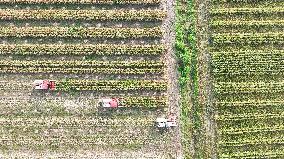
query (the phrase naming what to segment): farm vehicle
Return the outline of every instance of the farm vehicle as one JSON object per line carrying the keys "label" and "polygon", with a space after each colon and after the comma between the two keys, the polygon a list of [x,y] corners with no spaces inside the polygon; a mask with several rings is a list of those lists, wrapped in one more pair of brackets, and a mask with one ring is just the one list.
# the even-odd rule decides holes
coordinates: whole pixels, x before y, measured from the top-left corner
{"label": "farm vehicle", "polygon": [[35,80],[33,83],[34,89],[37,90],[55,90],[55,81],[53,80]]}
{"label": "farm vehicle", "polygon": [[175,115],[171,113],[167,118],[163,117],[160,117],[156,119],[156,126],[159,128],[165,128],[176,127],[177,125],[176,121],[176,117]]}

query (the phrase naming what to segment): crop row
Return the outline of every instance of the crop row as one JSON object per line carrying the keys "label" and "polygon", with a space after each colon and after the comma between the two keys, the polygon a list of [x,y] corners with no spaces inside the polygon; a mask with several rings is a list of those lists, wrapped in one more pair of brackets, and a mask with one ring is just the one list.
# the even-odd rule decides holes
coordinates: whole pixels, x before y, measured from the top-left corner
{"label": "crop row", "polygon": [[278,75],[283,75],[284,72],[281,70],[283,70],[283,66],[275,64],[271,65],[267,64],[266,66],[264,63],[255,68],[256,63],[248,66],[241,65],[237,67],[233,66],[229,66],[226,68],[217,68],[212,71],[215,73],[216,78],[221,77],[234,77],[239,76],[240,79],[242,75],[243,76],[251,76],[251,75],[255,76],[259,76]]}
{"label": "crop row", "polygon": [[[283,119],[283,110],[282,112],[276,113],[264,112],[266,113],[261,112],[257,113],[249,113],[245,112],[241,113],[234,113],[236,114],[230,113],[225,113],[218,115],[215,116],[218,128],[218,130],[228,130],[230,129],[235,130],[240,129],[244,129],[249,128],[247,129],[253,130],[252,132],[248,132],[248,134],[253,133],[254,130],[253,128],[260,128],[258,129],[272,127],[284,124]],[[272,134],[275,132],[271,131],[264,131],[263,133],[268,135],[272,133]],[[259,131],[259,135],[263,134]],[[282,132],[277,132],[280,133]]]}
{"label": "crop row", "polygon": [[216,93],[221,94],[232,94],[251,93],[280,93],[284,91],[284,82],[217,82],[219,83],[214,83],[214,89]]}
{"label": "crop row", "polygon": [[270,119],[282,119],[284,118],[284,114],[283,112],[279,114],[269,113],[265,114],[255,113],[237,114],[233,114],[217,115],[216,114],[215,119],[220,122],[220,121],[224,122],[229,121],[234,121],[249,120],[253,120]]}
{"label": "crop row", "polygon": [[69,61],[53,61],[49,60],[43,61],[33,60],[35,61],[30,61],[12,60],[14,61],[6,60],[0,60],[0,66],[5,67],[11,66],[16,67],[32,67],[30,66],[39,67],[61,67],[65,68],[74,67],[80,67],[85,68],[94,67],[116,67],[129,68],[133,67],[144,68],[160,68],[164,66],[163,62],[157,61],[144,61],[146,60],[140,61],[129,61],[131,62],[125,61],[79,61],[75,60]]}
{"label": "crop row", "polygon": [[284,41],[284,33],[282,32],[268,32],[264,33],[216,33],[212,34],[212,36],[214,44],[230,44],[235,43],[246,44],[250,44],[269,43],[283,43]]}
{"label": "crop row", "polygon": [[115,74],[130,75],[134,75],[153,74],[159,74],[163,73],[163,70],[160,68],[108,68],[110,67],[104,68],[75,68],[71,68],[53,67],[55,68],[47,67],[43,68],[35,67],[26,67],[22,68],[18,67],[3,67],[5,68],[1,68],[0,73],[54,73],[73,74],[110,74],[114,75]]}
{"label": "crop row", "polygon": [[142,68],[144,69],[138,68],[126,68],[128,69],[120,68],[108,68],[106,71],[106,68],[59,68],[61,67],[53,68],[40,68],[34,67],[22,68],[18,68],[11,67],[7,68],[1,69],[0,73],[54,73],[73,74],[115,74],[134,75],[141,75],[149,73],[150,74],[160,74],[162,70],[161,69],[153,68]]}
{"label": "crop row", "polygon": [[[260,99],[254,99],[253,97],[246,99],[239,100],[233,101],[222,100],[217,102],[215,102],[216,111],[220,114],[234,114],[255,113],[264,113],[262,114],[269,113],[279,113],[283,112],[284,100],[282,100],[280,96],[278,99],[272,99],[270,98],[274,98],[279,96],[277,94],[273,94],[265,97],[269,98],[271,99],[264,99],[258,96],[256,97]],[[244,95],[240,95],[239,98],[246,98],[249,96]]]}
{"label": "crop row", "polygon": [[268,14],[279,13],[284,13],[284,8],[282,7],[271,7],[255,8],[244,8],[238,7],[240,8],[214,8],[210,10],[210,14],[214,15],[227,14],[225,15],[236,14],[260,14],[264,13]]}
{"label": "crop row", "polygon": [[284,142],[283,138],[269,138],[253,139],[243,139],[243,138],[239,141],[240,140],[226,141],[220,141],[218,144],[223,147],[235,147],[250,146],[260,145],[267,144],[284,144]]}
{"label": "crop row", "polygon": [[[221,134],[219,131],[220,137],[220,142],[231,142],[229,141],[236,142],[240,142],[249,140],[254,139],[254,140],[265,139],[270,139],[276,137],[274,134],[280,135],[276,138],[284,138],[283,134],[284,135],[280,129],[275,129],[273,130],[275,131],[267,131],[266,129],[262,129],[264,130],[263,132],[257,131],[261,129],[255,129],[257,130],[255,131],[249,131],[250,130],[252,129],[247,129],[244,127],[240,128],[235,129],[237,130],[244,130],[243,134],[239,131],[235,131],[238,133],[231,133],[225,134],[227,133]],[[275,127],[276,128],[276,126],[269,126],[270,127],[273,129]],[[269,127],[263,126],[263,128],[267,128]],[[225,128],[221,130],[229,130]],[[247,131],[246,132],[245,130],[249,130]],[[257,134],[259,135],[254,135]],[[279,123],[278,125],[280,125]],[[260,125],[259,127],[261,127]],[[249,128],[251,128],[250,126]]]}
{"label": "crop row", "polygon": [[167,105],[167,100],[166,96],[153,96],[151,97],[127,97],[122,99],[122,106],[129,107],[145,107],[149,108],[166,107]]}
{"label": "crop row", "polygon": [[[279,53],[275,52],[275,54],[270,53],[264,54],[266,53],[260,54],[256,53],[256,54],[247,53],[241,54],[242,53],[234,54],[213,54],[213,60],[214,66],[217,66],[217,68],[223,68],[225,63],[227,65],[228,65],[231,67],[241,67],[245,65],[245,66],[250,67],[254,66],[255,67],[261,66],[262,67],[265,65],[270,65],[268,66],[273,67],[277,68],[278,67],[273,65],[276,63],[280,65],[283,65],[283,61],[280,61],[283,59],[284,55],[282,51],[277,52]],[[279,67],[281,67],[282,66],[277,66]],[[239,64],[242,63],[242,65]],[[255,63],[250,63],[253,62]]]}
{"label": "crop row", "polygon": [[210,25],[217,28],[218,27],[224,27],[228,28],[233,27],[250,27],[255,26],[259,28],[266,26],[277,27],[275,26],[280,27],[280,26],[283,27],[284,25],[284,20],[250,20],[246,21],[242,20],[215,20],[212,22],[210,22]]}
{"label": "crop row", "polygon": [[0,5],[1,3],[4,4],[157,4],[161,2],[161,0],[0,0]]}
{"label": "crop row", "polygon": [[[56,84],[56,89],[59,90],[65,91],[74,90],[79,90],[100,91],[165,91],[167,88],[167,84],[165,81],[147,80],[69,80],[65,81],[57,81]],[[0,90],[27,90],[32,88],[32,84],[22,83],[0,83]],[[132,101],[128,101],[128,103],[135,102],[133,99]]]}
{"label": "crop row", "polygon": [[282,125],[277,125],[275,126],[271,126],[267,127],[261,126],[262,127],[257,126],[251,127],[233,128],[219,128],[218,133],[218,134],[223,135],[232,135],[249,134],[253,134],[253,133],[257,134],[263,132],[263,133],[268,132],[273,132],[271,133],[280,132],[284,131],[284,126]]}
{"label": "crop row", "polygon": [[10,61],[0,61],[0,73],[73,73],[77,74],[90,73],[116,74],[136,74],[157,73],[162,73],[164,65],[162,62],[156,61],[134,61],[130,62],[122,61]]}
{"label": "crop row", "polygon": [[2,9],[0,12],[1,17],[0,18],[2,20],[93,20],[116,20],[114,21],[124,20],[131,21],[129,20],[150,21],[160,21],[164,19],[167,13],[161,10],[65,10],[61,9],[53,10],[18,10],[6,9]]}
{"label": "crop row", "polygon": [[253,151],[237,152],[230,154],[222,154],[220,157],[220,159],[228,159],[228,158],[232,159],[237,158],[235,159],[240,158],[250,159],[261,158],[283,158],[284,156],[284,151],[280,150],[272,150],[268,151],[254,152]]}
{"label": "crop row", "polygon": [[102,91],[166,91],[167,87],[167,83],[165,81],[149,80],[119,80],[121,81],[113,80],[98,80],[100,81],[94,80],[68,80],[66,81],[62,81],[57,83],[56,89],[65,91],[72,90],[77,90]]}
{"label": "crop row", "polygon": [[282,81],[278,82],[274,82],[270,81],[272,82],[222,82],[214,83],[214,88],[216,91],[216,93],[225,94],[232,94],[251,93],[278,93],[282,92],[284,87],[284,83]]}
{"label": "crop row", "polygon": [[[253,3],[253,4],[265,1],[266,3],[266,0],[212,0],[212,3]],[[271,0],[269,2],[271,3],[276,2],[280,2],[277,0]]]}
{"label": "crop row", "polygon": [[18,55],[160,55],[166,51],[166,49],[164,45],[128,45],[120,44],[122,45],[116,44],[98,44],[94,45],[86,44],[61,44],[63,45],[55,44],[0,44],[0,54],[3,55],[15,54]]}
{"label": "crop row", "polygon": [[280,106],[284,106],[284,100],[249,100],[245,101],[219,101],[215,103],[218,107],[223,108],[236,108],[241,109],[243,107],[267,107]]}
{"label": "crop row", "polygon": [[162,36],[163,32],[160,27],[144,28],[103,28],[87,27],[89,28],[81,27],[1,27],[0,30],[0,37],[62,37],[85,38],[148,38],[158,38]]}
{"label": "crop row", "polygon": [[[255,56],[265,58],[267,57],[269,60],[271,57],[275,58],[279,58],[283,56],[284,56],[284,50],[274,49],[264,49],[260,50],[256,49],[252,50],[253,49],[243,49],[241,48],[237,50],[235,49],[233,49],[221,51],[212,51],[211,53],[213,58],[217,59],[219,58],[224,59],[237,57],[238,58],[242,58],[247,59],[245,58]],[[1,44],[0,47],[1,49]]]}
{"label": "crop row", "polygon": [[268,74],[278,75],[282,74],[282,70],[284,69],[284,65],[283,56],[282,54],[261,54],[259,55],[253,55],[242,57],[244,56],[219,56],[217,57],[213,55],[213,65],[212,63],[214,73],[219,76],[222,75],[270,75]]}
{"label": "crop row", "polygon": [[[165,96],[120,96],[116,96],[120,99],[121,103],[120,104],[124,107],[131,107],[135,108],[144,107],[151,108],[166,107],[168,102],[167,101],[167,97]],[[19,104],[23,105],[23,103],[33,103],[37,101],[38,100],[43,100],[39,98],[38,98],[16,97],[18,98],[12,97],[1,97],[0,100],[0,104],[7,106],[11,105],[12,106]],[[44,101],[54,102],[53,101],[57,103],[61,103],[63,101],[60,99],[44,97]],[[27,85],[22,89],[26,88],[29,89],[26,87],[31,85]],[[75,101],[80,103],[83,101]],[[88,99],[91,100],[93,99]]]}
{"label": "crop row", "polygon": [[17,135],[17,137],[11,136],[6,136],[0,139],[0,149],[17,149],[22,148],[36,150],[55,149],[59,150],[70,149],[72,146],[72,149],[81,148],[79,149],[86,148],[91,148],[99,146],[122,146],[127,147],[128,145],[137,146],[147,145],[148,144],[154,142],[154,138],[148,137],[149,136],[116,137],[115,135],[108,137],[99,137],[90,135],[90,136],[77,135],[69,136],[43,136],[35,135],[30,137],[23,135]]}

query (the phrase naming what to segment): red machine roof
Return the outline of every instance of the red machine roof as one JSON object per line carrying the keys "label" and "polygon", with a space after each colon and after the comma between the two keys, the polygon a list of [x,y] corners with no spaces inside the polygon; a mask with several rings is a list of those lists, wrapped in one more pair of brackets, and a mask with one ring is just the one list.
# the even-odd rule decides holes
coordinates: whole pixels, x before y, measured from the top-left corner
{"label": "red machine roof", "polygon": [[113,100],[109,102],[110,106],[113,107],[118,107],[118,103],[116,99],[111,99]]}
{"label": "red machine roof", "polygon": [[48,80],[44,80],[42,84],[42,88],[44,89],[48,89],[49,81]]}

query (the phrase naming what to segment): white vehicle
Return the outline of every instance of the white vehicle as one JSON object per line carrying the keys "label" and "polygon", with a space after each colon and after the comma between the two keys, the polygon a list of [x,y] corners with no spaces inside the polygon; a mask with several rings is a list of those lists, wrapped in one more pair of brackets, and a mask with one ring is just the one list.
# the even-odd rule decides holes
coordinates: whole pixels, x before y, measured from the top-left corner
{"label": "white vehicle", "polygon": [[162,118],[164,117],[158,118],[156,119],[156,123],[158,128],[165,128],[176,127],[177,125],[176,120],[176,116],[172,115],[168,115],[170,116],[167,118]]}

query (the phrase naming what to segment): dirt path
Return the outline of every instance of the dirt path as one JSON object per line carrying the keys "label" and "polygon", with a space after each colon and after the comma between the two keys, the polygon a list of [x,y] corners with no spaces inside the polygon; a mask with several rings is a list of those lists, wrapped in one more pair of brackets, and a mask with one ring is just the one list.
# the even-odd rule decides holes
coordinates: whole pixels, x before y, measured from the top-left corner
{"label": "dirt path", "polygon": [[[167,17],[164,21],[163,25],[162,26],[164,31],[164,36],[162,40],[162,44],[163,42],[167,48],[167,51],[163,58],[165,62],[167,67],[165,79],[167,79],[169,85],[168,89],[169,103],[169,111],[174,112],[179,118],[180,114],[180,109],[179,105],[180,101],[179,86],[178,82],[177,59],[175,53],[174,47],[175,37],[175,1],[173,0],[164,0],[162,3],[162,8],[166,10],[167,12]],[[177,158],[182,158],[181,136],[181,134],[180,127],[177,127],[174,131],[172,142],[173,140],[173,142],[171,146],[173,151],[172,152],[172,157]]]}
{"label": "dirt path", "polygon": [[211,59],[208,48],[209,44],[209,16],[209,6],[210,0],[197,0],[198,9],[197,30],[198,48],[199,52],[198,57],[198,63],[199,85],[199,101],[203,108],[203,130],[205,134],[202,134],[204,138],[204,145],[203,149],[205,153],[205,158],[217,158],[216,153],[215,139],[216,135],[215,130],[215,125],[213,117],[214,117],[213,99],[212,84],[212,78],[210,72],[211,67],[210,63]]}

